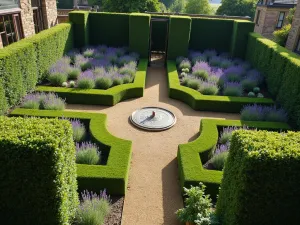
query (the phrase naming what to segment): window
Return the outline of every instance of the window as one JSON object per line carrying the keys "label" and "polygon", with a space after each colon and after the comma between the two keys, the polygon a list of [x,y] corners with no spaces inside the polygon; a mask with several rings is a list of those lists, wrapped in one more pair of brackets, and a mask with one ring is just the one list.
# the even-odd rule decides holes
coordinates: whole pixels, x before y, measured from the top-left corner
{"label": "window", "polygon": [[44,23],[43,16],[42,5],[41,0],[31,0],[33,11],[33,16],[35,29],[35,33],[39,33],[40,31],[44,30]]}
{"label": "window", "polygon": [[295,52],[298,52],[296,53],[300,54],[300,35],[299,35],[296,47]]}
{"label": "window", "polygon": [[280,12],[277,24],[276,28],[281,28],[283,25],[285,14],[285,12]]}
{"label": "window", "polygon": [[20,16],[19,14],[9,14],[5,15],[0,15],[0,36],[3,46],[4,47],[10,44],[18,41],[23,38],[23,34],[21,25]]}
{"label": "window", "polygon": [[255,25],[259,25],[260,11],[259,9],[257,12],[256,21],[255,23],[257,24]]}

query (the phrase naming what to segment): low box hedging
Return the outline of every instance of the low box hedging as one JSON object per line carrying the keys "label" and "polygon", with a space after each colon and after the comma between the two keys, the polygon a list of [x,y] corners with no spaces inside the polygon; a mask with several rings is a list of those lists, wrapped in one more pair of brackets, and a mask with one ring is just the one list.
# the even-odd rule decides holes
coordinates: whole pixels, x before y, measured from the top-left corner
{"label": "low box hedging", "polygon": [[300,133],[290,132],[283,134],[273,132],[259,131],[247,131],[237,131],[233,134],[229,156],[225,164],[224,175],[222,181],[220,193],[217,204],[217,214],[221,217],[222,224],[226,225],[239,224],[247,225],[260,224],[269,225],[298,224],[300,219],[298,211],[300,194],[299,189],[299,184],[300,176],[299,172],[300,166]]}
{"label": "low box hedging", "polygon": [[174,60],[179,56],[186,56],[188,52],[190,38],[191,26],[191,19],[190,17],[180,16],[170,16],[169,25],[168,49],[167,54],[168,59],[173,60]]}
{"label": "low box hedging", "polygon": [[190,88],[180,85],[178,74],[175,62],[169,60],[167,65],[168,73],[169,97],[175,99],[179,100],[187,104],[195,110],[209,111],[226,112],[230,112],[237,113],[241,111],[242,107],[248,104],[255,104],[255,103],[263,105],[270,105],[274,104],[273,100],[268,98],[262,98],[240,97],[218,96],[207,95],[203,95],[199,92]]}
{"label": "low box hedging", "polygon": [[177,158],[178,160],[179,174],[181,187],[187,187],[198,185],[200,181],[207,186],[206,192],[210,194],[213,199],[216,199],[223,174],[221,171],[204,169],[202,162],[207,161],[208,155],[212,149],[216,146],[218,139],[219,135],[218,131],[218,127],[236,126],[239,127],[245,126],[252,127],[260,129],[275,130],[289,130],[290,126],[284,123],[264,122],[257,122],[234,120],[222,120],[206,119],[202,119],[200,127],[200,135],[195,141],[185,144],[180,144],[178,148]]}
{"label": "low box hedging", "polygon": [[60,24],[50,29],[43,31],[38,34],[10,45],[0,50],[0,77],[2,81],[0,84],[0,93],[3,88],[5,93],[5,98],[0,94],[0,102],[7,102],[7,104],[0,104],[0,113],[6,111],[7,107],[11,107],[18,103],[23,96],[34,89],[37,82],[44,78],[50,66],[60,58],[69,50],[73,47],[73,44],[71,28],[71,24],[67,23]]}
{"label": "low box hedging", "polygon": [[24,118],[16,118],[0,117],[0,178],[0,195],[1,201],[0,206],[1,222],[4,224],[24,224],[28,225],[37,224],[53,225],[54,224],[61,225],[70,224],[75,215],[78,203],[78,198],[76,176],[75,151],[75,147],[73,143],[72,130],[70,122],[54,119]]}
{"label": "low box hedging", "polygon": [[137,73],[136,71],[135,79],[133,83],[119,85],[108,89],[108,90],[89,89],[69,88],[61,87],[39,86],[37,87],[36,91],[45,92],[54,92],[60,97],[66,99],[66,103],[76,104],[99,105],[104,105],[113,106],[119,102],[127,99],[134,98],[142,97],[144,92],[146,78],[146,74],[148,62],[149,61],[145,59],[141,59],[139,63]]}
{"label": "low box hedging", "polygon": [[47,117],[53,117],[76,118],[85,121],[89,121],[89,130],[93,141],[101,145],[107,149],[109,149],[109,153],[107,165],[89,165],[77,164],[77,177],[79,189],[82,190],[88,189],[97,192],[100,190],[106,189],[110,195],[125,195],[126,189],[127,191],[128,176],[132,151],[131,149],[132,143],[126,140],[117,138],[109,133],[106,127],[106,115],[104,114],[57,111],[39,110],[17,109],[10,114],[12,116],[24,116]]}
{"label": "low box hedging", "polygon": [[294,53],[259,35],[251,33],[249,36],[248,46],[246,58],[256,67],[261,68],[266,79],[268,90],[274,97],[285,109],[288,112],[291,124],[299,129],[300,125],[300,121],[299,117],[300,113],[300,79],[299,75],[300,69],[300,57]]}

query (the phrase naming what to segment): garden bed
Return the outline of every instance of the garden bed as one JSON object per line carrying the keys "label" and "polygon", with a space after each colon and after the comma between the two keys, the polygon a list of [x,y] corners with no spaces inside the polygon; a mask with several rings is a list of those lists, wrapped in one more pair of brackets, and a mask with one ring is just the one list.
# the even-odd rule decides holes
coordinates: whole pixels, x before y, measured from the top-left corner
{"label": "garden bed", "polygon": [[104,156],[103,159],[105,159],[105,154],[109,156],[106,164],[102,161],[102,165],[95,165],[77,164],[77,177],[79,190],[88,190],[98,192],[101,190],[106,189],[110,195],[125,195],[127,188],[128,178],[131,156],[131,143],[132,142],[115,137],[108,132],[106,128],[106,115],[102,114],[71,112],[59,111],[41,110],[15,109],[9,116],[24,116],[47,117],[52,117],[76,119],[82,121],[88,129],[90,134],[90,138],[103,152]]}
{"label": "garden bed", "polygon": [[239,112],[244,105],[251,104],[272,105],[274,102],[266,90],[263,76],[257,70],[253,69],[249,63],[236,59],[235,60],[226,55],[219,55],[214,51],[207,51],[203,53],[197,52],[191,52],[188,58],[178,57],[176,61],[168,61],[168,69],[169,97],[180,100],[186,103],[196,110],[214,111],[223,112]]}
{"label": "garden bed", "polygon": [[50,68],[47,76],[41,85],[37,87],[36,91],[43,92],[53,92],[65,99],[67,103],[97,105],[107,105],[112,106],[123,100],[138,97],[142,97],[145,85],[146,73],[148,61],[144,59],[139,59],[138,53],[130,52],[125,48],[115,48],[103,46],[85,48],[81,52],[77,50],[72,51],[58,61]]}
{"label": "garden bed", "polygon": [[241,127],[246,126],[250,128],[259,129],[279,131],[283,131],[291,129],[289,125],[285,123],[275,122],[264,122],[233,120],[222,120],[206,119],[202,119],[201,122],[200,135],[195,141],[185,144],[179,145],[178,153],[177,155],[179,167],[179,171],[181,187],[190,187],[190,185],[196,186],[200,182],[204,183],[207,187],[207,193],[211,195],[214,200],[217,196],[223,173],[222,171],[205,169],[203,166],[210,158],[210,153],[216,146],[218,142],[219,136],[219,129],[223,129],[225,127]]}

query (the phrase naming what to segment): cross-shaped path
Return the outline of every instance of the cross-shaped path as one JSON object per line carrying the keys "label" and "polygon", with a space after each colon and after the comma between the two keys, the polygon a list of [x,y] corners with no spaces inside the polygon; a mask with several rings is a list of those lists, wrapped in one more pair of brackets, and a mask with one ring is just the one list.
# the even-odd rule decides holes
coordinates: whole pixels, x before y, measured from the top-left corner
{"label": "cross-shaped path", "polygon": [[[195,111],[185,104],[176,100],[170,99],[168,96],[167,74],[165,68],[148,68],[147,74],[146,87],[143,97],[122,102],[113,107],[97,106],[75,105],[68,105],[68,110],[104,113],[108,116],[107,126],[109,131],[114,135],[121,138],[132,140],[133,144],[133,152],[129,177],[129,186],[126,194],[123,212],[122,225],[175,225],[179,224],[175,215],[175,211],[183,206],[178,177],[177,158],[177,150],[179,144],[190,142],[198,137],[201,118],[236,119],[241,117],[237,114],[233,114],[206,112]],[[175,126],[167,131],[157,132],[149,132],[140,130],[132,126],[128,119],[132,112],[139,108],[149,106],[156,106],[165,108],[173,112],[177,118],[177,122]]]}

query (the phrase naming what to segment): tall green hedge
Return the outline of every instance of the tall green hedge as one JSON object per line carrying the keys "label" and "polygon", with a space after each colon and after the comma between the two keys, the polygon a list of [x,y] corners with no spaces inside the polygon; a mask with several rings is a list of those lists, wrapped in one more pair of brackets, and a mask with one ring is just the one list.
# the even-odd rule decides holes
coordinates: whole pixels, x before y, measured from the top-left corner
{"label": "tall green hedge", "polygon": [[[129,46],[129,18],[130,14],[120,13],[90,13],[89,19],[90,31],[89,29],[90,39],[90,44],[93,45],[105,44],[106,45],[119,47],[124,46]],[[138,32],[140,31],[135,31]]]}
{"label": "tall green hedge", "polygon": [[142,58],[146,58],[148,57],[149,45],[150,25],[150,16],[149,14],[131,13],[129,19],[129,46],[130,50],[134,51],[138,53],[139,53]]}
{"label": "tall green hedge", "polygon": [[192,18],[191,31],[191,35],[189,44],[189,48],[194,50],[198,50],[202,51],[206,49],[215,49],[221,52],[230,52],[231,39],[233,30],[233,20],[216,19],[204,18]]}
{"label": "tall green hedge", "polygon": [[232,56],[234,57],[241,58],[245,58],[246,50],[247,48],[248,36],[250,32],[253,32],[254,28],[254,23],[249,21],[241,20],[234,20],[233,27],[233,29],[231,41],[231,47],[230,51]]}
{"label": "tall green hedge", "polygon": [[190,17],[176,16],[170,16],[169,29],[168,50],[168,59],[173,60],[177,58],[175,57],[182,56],[186,56],[188,52],[189,42],[190,38],[191,24],[191,19]]}
{"label": "tall green hedge", "polygon": [[299,189],[300,171],[300,133],[291,132],[284,134],[262,131],[245,131],[240,130],[235,132],[232,137],[229,155],[225,165],[224,173],[217,205],[217,214],[221,217],[222,224],[227,225],[239,224],[244,225],[249,225],[260,224],[269,225],[298,224],[300,219],[299,208],[299,204],[300,194]]}
{"label": "tall green hedge", "polygon": [[2,115],[7,111],[8,107],[7,99],[6,98],[5,94],[5,90],[3,86],[3,82],[1,78],[0,80],[0,115]]}
{"label": "tall green hedge", "polygon": [[84,47],[84,46],[88,45],[90,40],[89,37],[90,37],[89,30],[90,25],[89,24],[89,19],[90,13],[86,11],[73,11],[69,13],[69,21],[72,23],[74,35],[74,46],[78,48]]}
{"label": "tall green hedge", "polygon": [[75,156],[75,148],[72,136],[72,128],[69,122],[56,119],[20,118],[14,118],[0,117],[0,181],[0,196],[1,200],[0,205],[1,222],[4,224],[19,224],[30,225],[34,224],[57,225],[63,225],[70,224],[75,214],[78,202]]}

